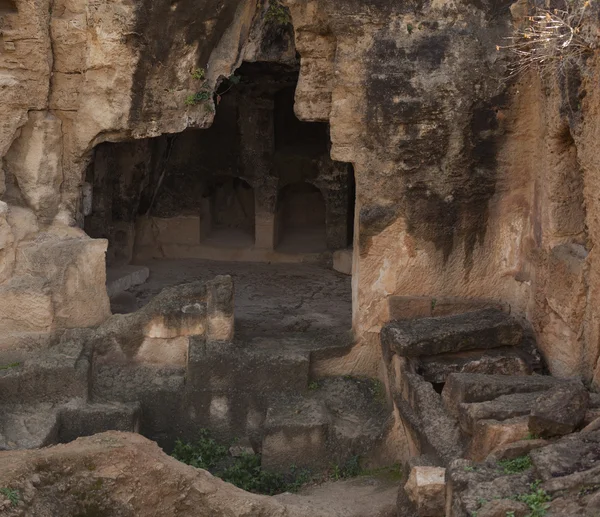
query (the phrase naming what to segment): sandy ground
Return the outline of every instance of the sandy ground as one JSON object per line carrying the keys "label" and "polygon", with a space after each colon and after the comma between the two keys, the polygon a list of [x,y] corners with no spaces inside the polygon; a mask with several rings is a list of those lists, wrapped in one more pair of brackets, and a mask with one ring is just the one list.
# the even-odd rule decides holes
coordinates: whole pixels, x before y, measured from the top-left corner
{"label": "sandy ground", "polygon": [[274,264],[231,262],[220,262],[191,259],[157,260],[144,264],[150,268],[150,276],[147,282],[130,290],[135,297],[137,306],[141,307],[165,287],[196,280],[207,280],[219,275],[232,275],[235,287],[235,302],[236,332],[248,335],[277,335],[282,333],[329,332],[343,332],[351,329],[351,277],[321,266],[298,264]]}

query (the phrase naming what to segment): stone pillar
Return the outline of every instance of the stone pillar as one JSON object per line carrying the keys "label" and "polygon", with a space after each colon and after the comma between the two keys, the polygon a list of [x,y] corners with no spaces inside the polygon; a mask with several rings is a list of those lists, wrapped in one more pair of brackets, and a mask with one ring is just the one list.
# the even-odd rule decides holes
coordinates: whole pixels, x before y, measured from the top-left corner
{"label": "stone pillar", "polygon": [[255,221],[255,247],[261,249],[274,250],[276,245],[276,218],[273,212],[265,210],[256,210]]}
{"label": "stone pillar", "polygon": [[274,212],[277,193],[277,179],[271,175],[272,159],[275,147],[274,122],[274,104],[272,99],[257,98],[247,99],[242,97],[239,103],[239,117],[238,121],[240,133],[241,165],[243,176],[250,179],[255,192],[255,247],[265,249],[274,249],[276,243],[275,232],[275,217]]}

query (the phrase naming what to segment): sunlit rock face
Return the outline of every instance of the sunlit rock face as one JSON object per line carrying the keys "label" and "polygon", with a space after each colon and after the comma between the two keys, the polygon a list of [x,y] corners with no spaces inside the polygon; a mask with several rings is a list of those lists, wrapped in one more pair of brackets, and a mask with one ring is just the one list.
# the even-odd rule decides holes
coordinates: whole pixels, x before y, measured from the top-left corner
{"label": "sunlit rock face", "polygon": [[[522,16],[510,2],[465,1],[395,2],[380,0],[284,0],[290,19],[274,17],[266,0],[112,2],[75,0],[44,1],[10,0],[0,3],[0,201],[0,288],[36,307],[35,330],[96,325],[109,316],[102,260],[109,243],[92,240],[79,229],[96,205],[86,197],[86,171],[96,157],[98,146],[127,141],[138,158],[118,166],[128,200],[161,180],[161,169],[143,177],[132,173],[140,163],[153,163],[145,140],[210,127],[220,110],[212,93],[240,67],[267,63],[299,71],[293,111],[301,121],[328,125],[322,162],[329,168],[318,188],[335,192],[331,205],[339,209],[354,187],[343,190],[331,179],[340,176],[332,164],[352,164],[357,202],[343,223],[353,225],[353,232],[336,231],[335,249],[347,246],[340,236],[353,238],[353,320],[358,342],[353,361],[365,372],[375,372],[379,359],[378,332],[389,317],[390,296],[456,297],[494,299],[509,304],[513,312],[529,318],[552,373],[561,376],[577,375],[596,383],[599,331],[594,244],[598,229],[596,185],[598,173],[597,60],[592,56],[584,65],[567,70],[548,70],[543,82],[535,70],[507,80],[507,53],[498,51]],[[269,209],[254,215],[263,248],[273,246],[276,224],[268,216],[276,192],[264,162],[268,127],[248,102],[240,133],[245,140],[241,161],[261,171],[255,197]],[[0,313],[0,327],[9,332],[28,328],[12,305]],[[104,237],[122,233],[128,242],[135,241],[135,226],[128,221]],[[123,246],[118,257],[132,261],[135,249]],[[582,22],[590,34],[595,28],[592,11]]]}

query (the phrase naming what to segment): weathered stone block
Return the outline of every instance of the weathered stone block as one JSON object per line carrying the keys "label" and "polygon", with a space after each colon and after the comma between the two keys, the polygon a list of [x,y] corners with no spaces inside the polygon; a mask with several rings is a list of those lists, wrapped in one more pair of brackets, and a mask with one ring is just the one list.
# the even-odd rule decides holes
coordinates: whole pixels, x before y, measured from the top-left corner
{"label": "weathered stone block", "polygon": [[81,230],[65,227],[64,231],[60,230],[39,234],[35,241],[25,241],[18,248],[16,274],[29,275],[47,279],[48,292],[51,293],[55,314],[55,325],[59,328],[71,328],[98,325],[110,316],[110,307],[106,289],[105,255],[107,247],[107,241],[99,239],[90,239]]}
{"label": "weathered stone block", "polygon": [[313,400],[297,400],[274,406],[269,409],[265,423],[265,433],[262,446],[262,463],[265,468],[270,470],[289,471],[290,465],[294,465],[304,468],[322,468],[328,465],[327,443],[328,417],[326,409],[320,402]]}
{"label": "weathered stone block", "polygon": [[414,504],[420,517],[441,517],[445,515],[446,497],[446,488],[445,475],[446,469],[439,467],[415,466],[411,471],[407,482],[404,488],[410,499]]}
{"label": "weathered stone block", "polygon": [[584,420],[589,402],[589,393],[581,383],[570,382],[553,388],[538,397],[533,406],[529,420],[529,428],[532,433],[539,436],[546,437],[569,434],[575,430]]}
{"label": "weathered stone block", "polygon": [[185,366],[187,363],[189,343],[189,338],[185,336],[170,339],[152,338],[145,338],[137,352],[134,358],[136,361],[141,362],[168,365],[172,365]]}
{"label": "weathered stone block", "polygon": [[523,440],[528,436],[529,432],[527,422],[527,417],[519,417],[502,421],[490,420],[481,420],[476,423],[474,429],[473,436],[468,453],[468,458],[474,461],[483,461],[491,453],[498,448],[512,442]]}
{"label": "weathered stone block", "polygon": [[431,356],[422,356],[414,360],[419,371],[426,381],[443,384],[450,373],[476,373],[510,375],[531,375],[532,369],[528,363],[532,362],[530,358],[525,359],[527,355],[516,347],[502,347],[488,350],[477,350],[447,354],[442,354]]}
{"label": "weathered stone block", "polygon": [[503,312],[492,309],[446,317],[427,318],[405,321],[392,322],[383,327],[381,334],[382,341],[399,355],[412,357],[426,355],[432,355],[466,350],[494,348],[502,346],[515,346],[521,342],[523,335],[523,329],[516,320]]}
{"label": "weathered stone block", "polygon": [[480,402],[515,393],[528,393],[544,391],[564,382],[553,377],[536,375],[528,376],[513,376],[458,373],[449,375],[442,391],[442,397],[447,408],[452,413],[458,415],[458,406],[462,403]]}
{"label": "weathered stone block", "polygon": [[353,249],[347,249],[345,250],[338,250],[334,252],[333,257],[333,266],[334,270],[347,275],[352,275],[353,253]]}
{"label": "weathered stone block", "polygon": [[501,396],[492,400],[474,403],[461,403],[459,406],[459,420],[462,429],[465,433],[472,434],[476,425],[477,421],[491,419],[501,421],[520,416],[528,416],[540,393],[516,393],[514,394]]}
{"label": "weathered stone block", "polygon": [[138,403],[123,404],[117,403],[109,403],[105,404],[87,404],[82,406],[75,404],[68,405],[60,410],[60,427],[58,435],[61,442],[68,442],[80,437],[107,431],[139,432],[140,427],[141,409]]}
{"label": "weathered stone block", "polygon": [[33,332],[48,331],[52,328],[54,321],[54,309],[51,292],[46,282],[38,277],[25,275],[23,276],[13,277],[10,281],[0,286],[0,332],[4,333],[15,332]]}

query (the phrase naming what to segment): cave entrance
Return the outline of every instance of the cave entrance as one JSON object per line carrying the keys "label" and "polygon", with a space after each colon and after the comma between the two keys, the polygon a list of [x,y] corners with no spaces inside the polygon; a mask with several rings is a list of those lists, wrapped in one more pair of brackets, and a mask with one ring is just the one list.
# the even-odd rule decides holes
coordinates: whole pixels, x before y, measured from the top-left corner
{"label": "cave entrance", "polygon": [[[151,266],[158,260],[199,260],[228,262],[278,264],[290,269],[306,262],[331,268],[334,252],[342,249],[351,257],[354,216],[354,179],[352,165],[331,160],[329,128],[327,123],[299,121],[294,112],[295,91],[298,79],[298,66],[259,62],[242,64],[236,72],[236,81],[224,80],[213,99],[192,109],[215,109],[214,123],[207,129],[189,129],[180,133],[130,141],[101,143],[94,149],[83,190],[84,228],[91,237],[108,239],[109,244],[107,256],[108,276],[119,278],[120,271],[133,265]],[[188,268],[183,262],[172,267],[179,273],[153,271],[180,282],[199,278],[199,268]],[[226,273],[234,267],[227,265],[215,272]]]}

